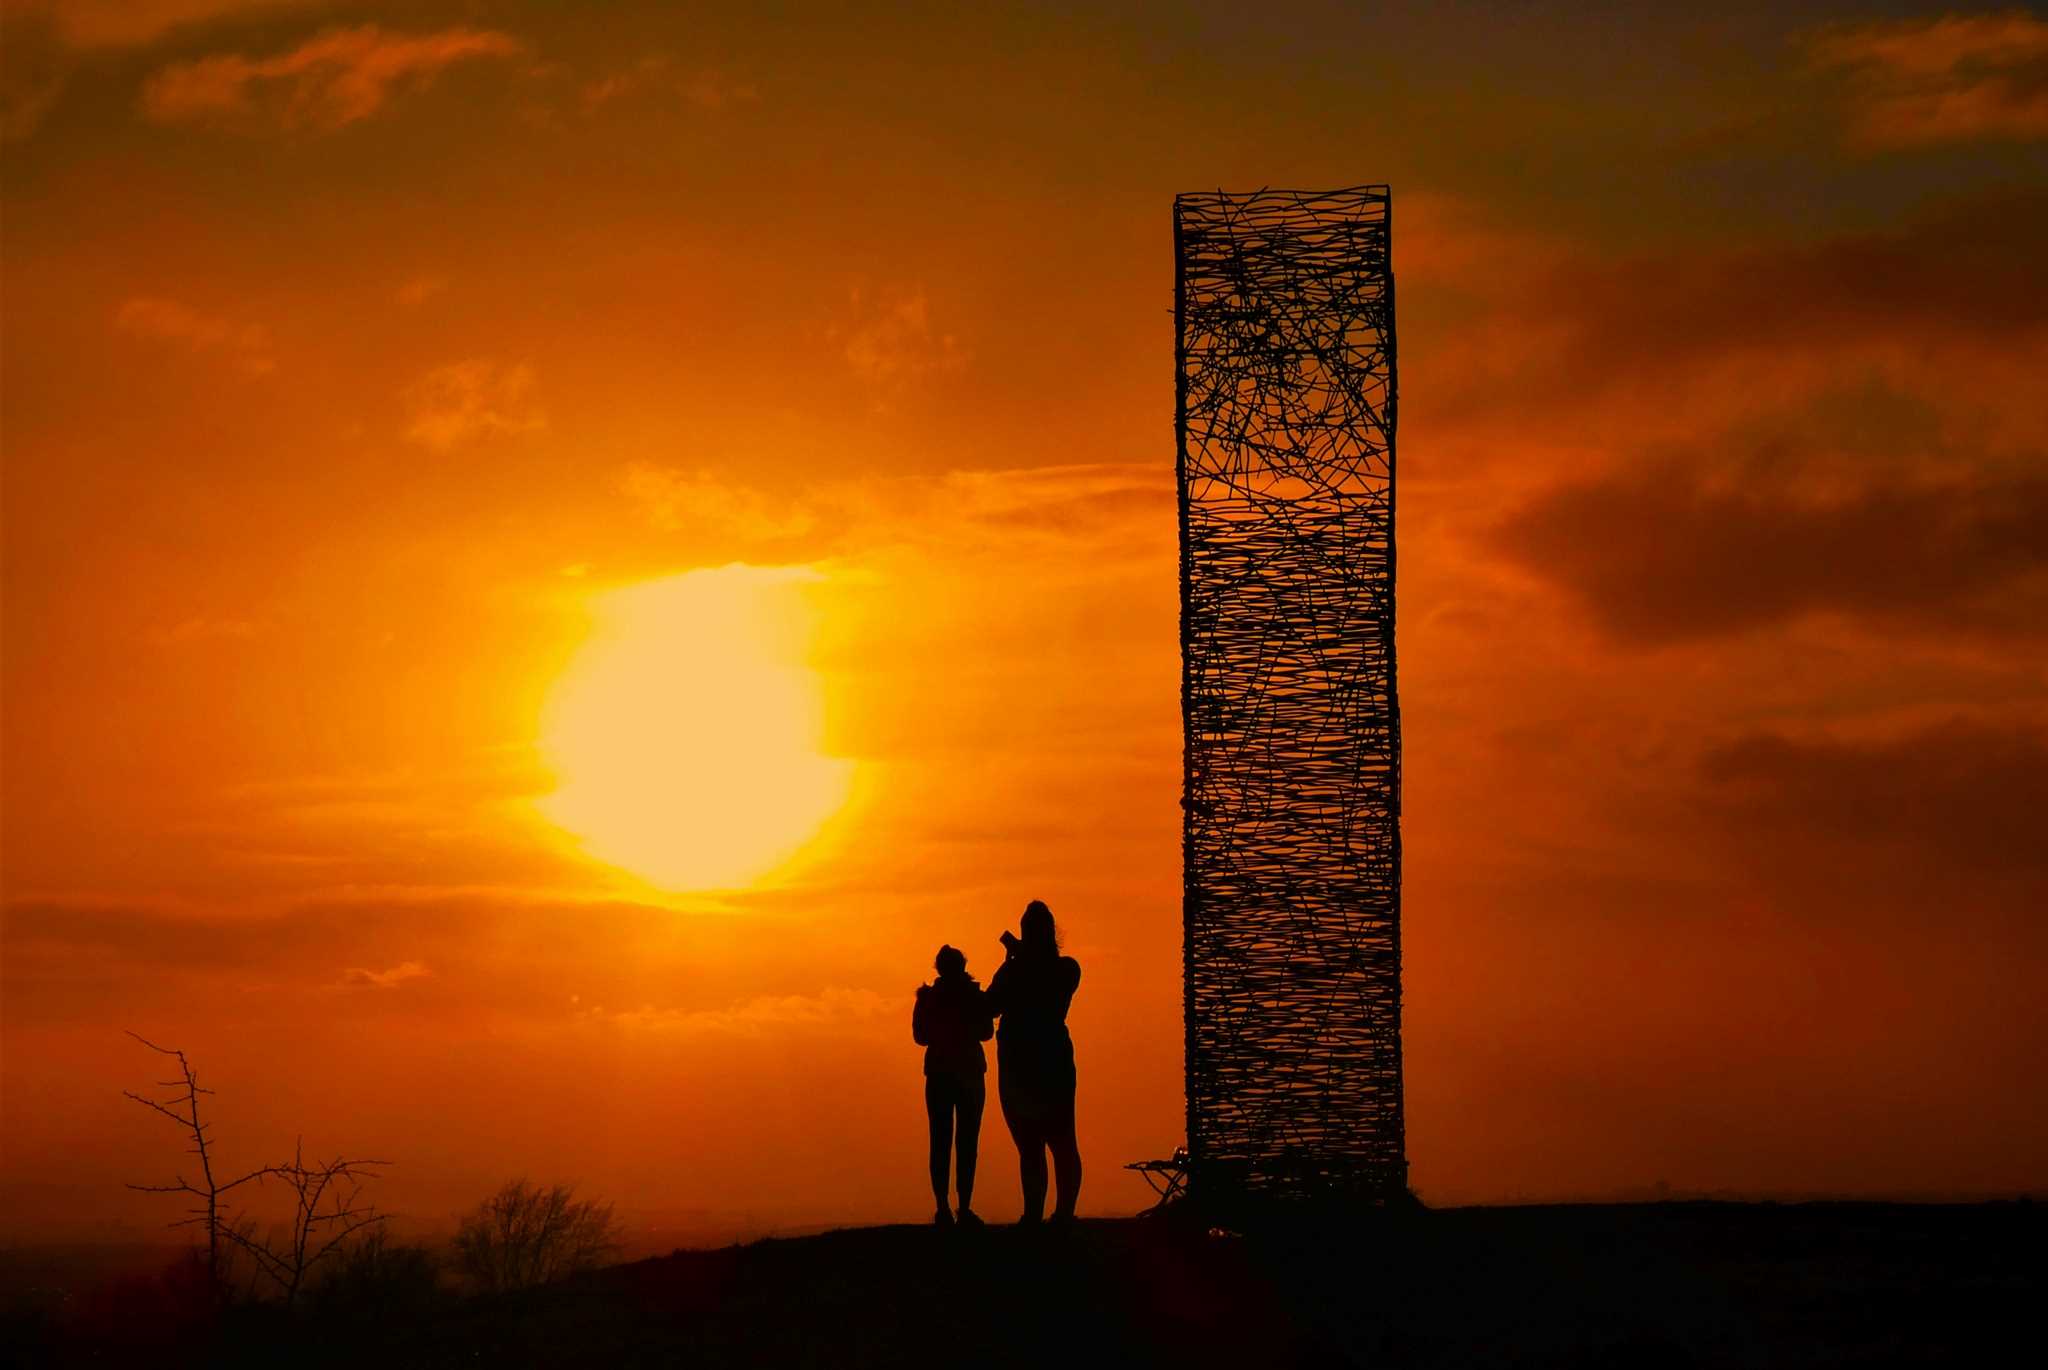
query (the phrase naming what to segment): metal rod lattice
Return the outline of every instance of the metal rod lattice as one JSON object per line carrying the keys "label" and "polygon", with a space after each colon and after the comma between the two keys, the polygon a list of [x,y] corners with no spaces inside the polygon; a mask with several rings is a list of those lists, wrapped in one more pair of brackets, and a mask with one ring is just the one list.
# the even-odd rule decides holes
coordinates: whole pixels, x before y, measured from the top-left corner
{"label": "metal rod lattice", "polygon": [[1277,1198],[1384,1195],[1406,1188],[1400,1034],[1400,733],[1395,681],[1394,514],[1395,342],[1388,189],[1370,186],[1331,192],[1186,193],[1175,200],[1177,406],[1184,729],[1184,954],[1189,1173],[1195,1195],[1231,1191]]}

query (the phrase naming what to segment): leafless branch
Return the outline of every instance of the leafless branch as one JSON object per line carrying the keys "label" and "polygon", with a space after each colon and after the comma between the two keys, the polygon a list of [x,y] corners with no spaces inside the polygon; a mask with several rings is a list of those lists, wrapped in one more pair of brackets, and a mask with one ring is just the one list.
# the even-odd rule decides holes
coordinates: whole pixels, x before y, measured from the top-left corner
{"label": "leafless branch", "polygon": [[[345,1157],[307,1164],[299,1141],[289,1162],[261,1167],[224,1182],[215,1177],[207,1124],[200,1115],[199,1096],[213,1091],[201,1087],[185,1053],[129,1032],[142,1045],[178,1060],[181,1077],[160,1084],[179,1093],[163,1101],[124,1091],[124,1096],[176,1123],[193,1141],[189,1151],[199,1157],[201,1182],[195,1184],[180,1174],[169,1184],[130,1184],[126,1187],[144,1193],[188,1194],[199,1200],[187,1216],[167,1225],[174,1228],[204,1224],[207,1234],[207,1260],[217,1294],[223,1291],[222,1242],[248,1254],[258,1271],[278,1286],[288,1306],[295,1300],[309,1272],[347,1236],[385,1221],[373,1204],[361,1202],[362,1182],[375,1179],[386,1161]],[[224,1198],[243,1185],[280,1178],[294,1193],[294,1211],[281,1246],[255,1236],[248,1220],[233,1220]]]}

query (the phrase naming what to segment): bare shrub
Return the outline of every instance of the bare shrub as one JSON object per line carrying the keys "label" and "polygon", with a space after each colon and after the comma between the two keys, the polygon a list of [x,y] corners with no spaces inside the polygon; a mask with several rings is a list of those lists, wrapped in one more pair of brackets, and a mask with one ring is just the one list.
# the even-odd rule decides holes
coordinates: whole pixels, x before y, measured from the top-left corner
{"label": "bare shrub", "polygon": [[308,1306],[319,1315],[357,1322],[412,1322],[431,1310],[442,1298],[440,1259],[428,1247],[394,1241],[386,1229],[377,1226],[339,1250],[308,1293]]}
{"label": "bare shrub", "polygon": [[[197,1228],[206,1235],[205,1265],[214,1302],[226,1301],[233,1289],[235,1252],[246,1254],[253,1269],[275,1283],[287,1306],[294,1302],[309,1272],[353,1234],[384,1222],[383,1215],[361,1197],[361,1182],[376,1178],[383,1161],[341,1158],[308,1163],[298,1147],[289,1162],[259,1168],[224,1181],[215,1172],[210,1123],[202,1117],[201,1098],[214,1092],[197,1084],[197,1074],[181,1049],[163,1047],[130,1031],[137,1042],[177,1062],[177,1077],[157,1082],[168,1094],[153,1098],[124,1090],[126,1097],[178,1125],[190,1143],[187,1152],[196,1158],[197,1180],[180,1172],[170,1184],[128,1185],[141,1192],[183,1195],[191,1202],[184,1217],[169,1226]],[[258,1239],[252,1219],[234,1210],[229,1196],[247,1184],[262,1185],[275,1178],[292,1190],[296,1205],[287,1233],[281,1242]]]}
{"label": "bare shrub", "polygon": [[575,1199],[573,1186],[557,1185],[543,1189],[522,1179],[509,1182],[463,1218],[454,1243],[457,1262],[463,1273],[482,1291],[526,1288],[596,1267],[619,1248],[617,1224],[611,1204]]}

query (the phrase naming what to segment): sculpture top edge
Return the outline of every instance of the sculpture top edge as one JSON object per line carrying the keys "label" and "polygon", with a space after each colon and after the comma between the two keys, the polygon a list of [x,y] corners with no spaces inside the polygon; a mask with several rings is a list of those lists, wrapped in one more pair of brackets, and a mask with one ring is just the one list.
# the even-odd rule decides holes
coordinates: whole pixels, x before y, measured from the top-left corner
{"label": "sculpture top edge", "polygon": [[1390,201],[1390,188],[1385,182],[1326,190],[1304,190],[1263,187],[1253,191],[1231,192],[1220,190],[1180,192],[1173,198],[1176,209],[1186,208],[1267,206],[1309,209],[1334,208],[1350,205],[1384,205]]}

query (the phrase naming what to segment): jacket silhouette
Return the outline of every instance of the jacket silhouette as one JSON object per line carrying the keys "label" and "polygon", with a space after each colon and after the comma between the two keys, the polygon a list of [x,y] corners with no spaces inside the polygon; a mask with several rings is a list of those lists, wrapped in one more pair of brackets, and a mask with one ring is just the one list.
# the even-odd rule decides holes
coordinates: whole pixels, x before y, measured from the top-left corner
{"label": "jacket silhouette", "polygon": [[1070,1110],[1076,1075],[1073,1046],[1065,1020],[1080,979],[1080,966],[1073,957],[1021,952],[1000,966],[985,997],[990,1006],[1002,1019],[997,1037],[1005,1109],[1025,1117],[1041,1117],[1063,1105]]}
{"label": "jacket silhouette", "polygon": [[914,1042],[926,1047],[924,1075],[956,1078],[985,1075],[988,1066],[982,1043],[994,1036],[994,1024],[981,985],[963,970],[940,974],[932,984],[921,986],[916,992],[912,1025]]}
{"label": "jacket silhouette", "polygon": [[913,1041],[925,1047],[925,1098],[929,1128],[929,1172],[936,1208],[934,1221],[942,1226],[952,1226],[956,1217],[946,1204],[951,1153],[957,1149],[958,1222],[971,1226],[980,1224],[970,1207],[977,1160],[979,1128],[985,1105],[986,1058],[982,1044],[993,1035],[993,1021],[981,985],[965,973],[965,955],[948,945],[935,957],[936,980],[916,991],[912,1022]]}

